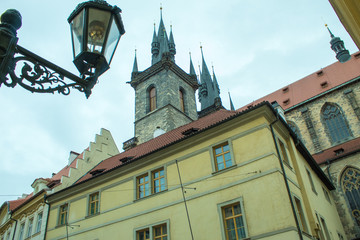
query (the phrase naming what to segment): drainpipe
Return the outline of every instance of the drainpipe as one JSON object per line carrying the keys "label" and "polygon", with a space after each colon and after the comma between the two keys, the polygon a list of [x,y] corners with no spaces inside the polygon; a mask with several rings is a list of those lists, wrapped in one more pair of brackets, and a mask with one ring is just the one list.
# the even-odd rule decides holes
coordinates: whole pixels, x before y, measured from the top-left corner
{"label": "drainpipe", "polygon": [[327,168],[327,173],[330,181],[333,185],[333,180],[332,180],[330,172],[331,163],[328,159],[326,162],[328,167]]}
{"label": "drainpipe", "polygon": [[13,240],[15,239],[15,235],[18,221],[12,218],[12,212],[10,212],[10,219],[14,221],[15,221],[15,226],[12,239]]}
{"label": "drainpipe", "polygon": [[50,205],[46,200],[47,196],[48,195],[44,194],[44,202],[47,206],[48,204],[48,211],[47,215],[45,228],[44,233],[44,237],[43,239],[45,240],[46,238],[47,229],[49,216],[50,209]]}
{"label": "drainpipe", "polygon": [[290,201],[293,214],[296,224],[297,230],[299,235],[299,239],[302,240],[303,240],[302,231],[300,227],[298,219],[297,219],[295,207],[293,202],[292,199],[291,193],[287,177],[284,166],[283,161],[282,161],[278,145],[276,139],[272,124],[273,125],[279,120],[278,115],[278,113],[277,112],[276,117],[277,119],[269,125],[270,127],[274,143],[275,143],[276,150],[279,160],[281,167],[282,173],[283,171],[283,176],[287,191],[288,195]]}

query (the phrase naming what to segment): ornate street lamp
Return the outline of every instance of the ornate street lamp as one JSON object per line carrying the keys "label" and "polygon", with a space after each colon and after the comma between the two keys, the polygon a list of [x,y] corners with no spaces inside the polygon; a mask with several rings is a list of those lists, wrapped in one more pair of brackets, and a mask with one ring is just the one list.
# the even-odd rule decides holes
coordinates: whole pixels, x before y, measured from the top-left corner
{"label": "ornate street lamp", "polygon": [[[2,84],[9,87],[14,87],[18,84],[31,92],[48,93],[52,93],[57,92],[66,95],[70,94],[70,88],[74,88],[85,93],[86,97],[90,96],[92,88],[96,84],[98,77],[108,69],[121,36],[125,33],[124,28],[120,14],[121,10],[116,6],[112,6],[102,0],[92,0],[78,5],[68,19],[71,29],[74,63],[80,73],[80,77],[73,74],[29,51],[17,44],[17,31],[21,26],[21,15],[17,10],[11,9],[1,15],[0,32],[0,88]],[[22,66],[21,71],[16,71],[16,66]]]}

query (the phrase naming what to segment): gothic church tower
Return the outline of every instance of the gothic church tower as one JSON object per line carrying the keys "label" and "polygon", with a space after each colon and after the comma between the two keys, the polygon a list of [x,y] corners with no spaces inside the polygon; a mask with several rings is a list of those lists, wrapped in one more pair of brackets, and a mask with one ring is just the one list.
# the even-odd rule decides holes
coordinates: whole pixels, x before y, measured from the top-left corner
{"label": "gothic church tower", "polygon": [[[135,137],[130,144],[140,144],[149,140],[160,134],[164,133],[191,122],[198,118],[196,106],[195,92],[198,87],[198,83],[192,63],[190,63],[190,75],[182,70],[175,62],[176,49],[173,34],[171,28],[169,38],[168,36],[161,16],[158,32],[154,29],[153,37],[151,47],[152,59],[152,63],[150,67],[143,71],[138,71],[138,66],[136,56],[135,57],[131,81],[129,82],[135,91]],[[124,149],[127,148],[124,142]]]}

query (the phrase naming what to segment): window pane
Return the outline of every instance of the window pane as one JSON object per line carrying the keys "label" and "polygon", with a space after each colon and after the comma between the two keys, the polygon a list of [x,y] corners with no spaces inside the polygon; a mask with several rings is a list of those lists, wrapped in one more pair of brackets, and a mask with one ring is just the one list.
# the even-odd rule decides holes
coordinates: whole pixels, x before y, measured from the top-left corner
{"label": "window pane", "polygon": [[105,56],[108,63],[110,64],[111,60],[112,60],[113,54],[117,46],[120,35],[120,33],[117,27],[117,25],[113,17],[112,23],[109,34],[108,39],[106,45],[105,52]]}
{"label": "window pane", "polygon": [[223,151],[225,152],[230,151],[229,145],[225,145],[224,147],[223,145]]}
{"label": "window pane", "polygon": [[231,159],[231,157],[230,153],[226,153],[224,154],[225,160],[226,161]]}
{"label": "window pane", "polygon": [[215,154],[217,155],[221,153],[222,153],[222,148],[220,147],[215,149]]}
{"label": "window pane", "polygon": [[240,204],[237,204],[233,206],[234,210],[234,215],[238,215],[242,213],[241,212]]}
{"label": "window pane", "polygon": [[222,155],[217,157],[216,158],[218,164],[223,162],[223,156]]}
{"label": "window pane", "polygon": [[220,170],[224,169],[224,163],[222,163],[218,165],[218,170]]}

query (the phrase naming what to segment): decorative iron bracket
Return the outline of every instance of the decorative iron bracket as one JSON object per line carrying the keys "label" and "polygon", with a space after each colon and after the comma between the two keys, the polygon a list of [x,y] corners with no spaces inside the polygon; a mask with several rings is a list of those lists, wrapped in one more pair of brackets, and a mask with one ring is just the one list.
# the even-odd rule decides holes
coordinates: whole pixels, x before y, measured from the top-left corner
{"label": "decorative iron bracket", "polygon": [[[73,88],[85,93],[87,98],[90,96],[92,87],[97,83],[97,76],[89,76],[85,78],[81,78],[41,57],[18,45],[15,48],[15,56],[10,61],[8,70],[11,80],[7,77],[1,78],[0,85],[3,84],[9,87],[14,87],[18,84],[24,88],[32,92],[43,93],[53,93],[57,92],[67,96],[70,92],[70,89]],[[17,70],[17,66],[21,68],[21,70]]]}

